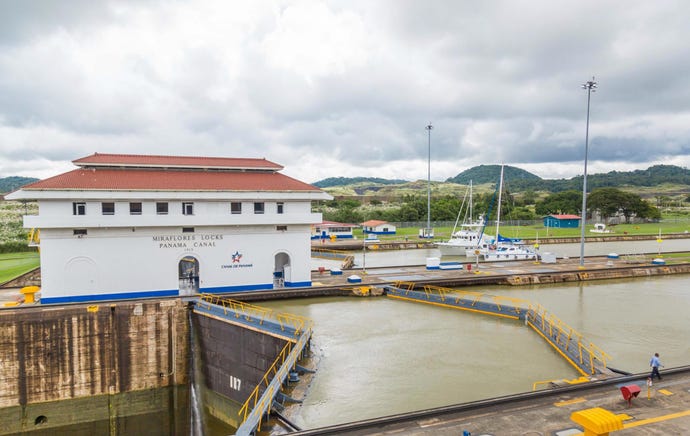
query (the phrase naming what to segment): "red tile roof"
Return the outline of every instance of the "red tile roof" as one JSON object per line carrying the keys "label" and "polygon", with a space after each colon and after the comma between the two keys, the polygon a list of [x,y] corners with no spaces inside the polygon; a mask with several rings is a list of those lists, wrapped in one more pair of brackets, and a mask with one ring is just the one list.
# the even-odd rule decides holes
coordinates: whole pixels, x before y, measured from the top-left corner
{"label": "red tile roof", "polygon": [[74,164],[81,167],[91,167],[95,166],[102,167],[106,166],[117,167],[127,166],[131,167],[176,168],[195,168],[234,169],[267,170],[279,171],[284,168],[282,166],[262,158],[234,158],[214,157],[180,156],[141,155],[111,154],[96,153],[73,161]]}
{"label": "red tile roof", "polygon": [[384,224],[388,224],[388,222],[387,221],[375,220],[369,220],[360,224],[363,226],[370,227],[375,227]]}
{"label": "red tile roof", "polygon": [[50,178],[29,184],[20,189],[25,190],[112,190],[197,191],[312,191],[320,192],[319,188],[276,172],[205,171],[126,169],[118,169],[78,169]]}
{"label": "red tile roof", "polygon": [[569,214],[553,214],[549,216],[551,216],[558,219],[581,219],[581,217],[577,215]]}
{"label": "red tile roof", "polygon": [[321,224],[317,224],[314,226],[327,227],[350,227],[354,228],[355,227],[359,227],[359,225],[355,224],[343,223],[325,220],[323,220]]}

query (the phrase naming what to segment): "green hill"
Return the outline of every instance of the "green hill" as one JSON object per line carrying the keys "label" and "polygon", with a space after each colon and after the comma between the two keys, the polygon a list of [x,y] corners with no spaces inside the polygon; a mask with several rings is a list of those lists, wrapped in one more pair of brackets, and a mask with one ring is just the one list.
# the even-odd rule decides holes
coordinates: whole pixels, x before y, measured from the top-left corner
{"label": "green hill", "polygon": [[11,177],[0,178],[0,193],[7,193],[15,190],[29,183],[32,183],[40,179],[28,177],[14,176],[9,176]]}
{"label": "green hill", "polygon": [[[678,195],[690,193],[690,170],[672,165],[656,165],[643,170],[636,170],[627,172],[613,171],[606,173],[588,175],[588,191],[599,188],[614,187],[636,192],[648,197],[659,194],[668,195]],[[426,189],[427,184],[425,180],[414,181],[392,180],[365,177],[347,178],[328,178],[313,185],[326,188],[329,193],[338,196],[357,196],[376,195],[384,197],[400,197],[406,195],[422,194]],[[567,179],[545,179],[516,167],[504,166],[504,180],[507,187],[511,192],[522,192],[527,191],[555,193],[570,190],[580,191],[582,187],[582,175]],[[434,195],[455,194],[472,180],[477,192],[494,190],[500,175],[500,165],[480,165],[464,171],[444,182],[431,181]]]}
{"label": "green hill", "polygon": [[[464,171],[453,177],[445,181],[459,184],[468,185],[471,180],[474,184],[495,183],[499,182],[501,165],[480,165]],[[509,183],[513,186],[513,181],[517,180],[529,182],[538,182],[543,180],[540,177],[519,168],[510,166],[504,166],[504,182]]]}

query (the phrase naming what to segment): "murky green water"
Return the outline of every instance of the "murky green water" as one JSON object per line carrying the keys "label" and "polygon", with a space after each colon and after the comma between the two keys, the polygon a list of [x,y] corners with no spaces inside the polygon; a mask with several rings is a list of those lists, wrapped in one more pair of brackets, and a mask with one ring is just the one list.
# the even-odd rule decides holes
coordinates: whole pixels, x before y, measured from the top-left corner
{"label": "murky green water", "polygon": [[[577,371],[568,364],[533,331],[519,322],[454,310],[384,298],[350,298],[307,299],[265,303],[264,305],[313,318],[315,325],[312,348],[320,363],[304,403],[293,412],[292,420],[299,425],[308,428],[481,399],[531,390],[534,381],[578,377]],[[611,355],[610,366],[631,372],[647,371],[650,354],[658,351],[666,368],[690,363],[690,321],[690,276],[672,276],[634,280],[594,282],[553,286],[486,288],[487,293],[528,299],[537,302]]]}

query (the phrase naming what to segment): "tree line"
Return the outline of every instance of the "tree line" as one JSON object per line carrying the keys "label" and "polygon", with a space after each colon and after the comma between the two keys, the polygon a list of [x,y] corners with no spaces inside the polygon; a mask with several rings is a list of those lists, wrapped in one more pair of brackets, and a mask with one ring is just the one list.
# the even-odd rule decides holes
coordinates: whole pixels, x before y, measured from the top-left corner
{"label": "tree line", "polygon": [[[323,213],[324,220],[348,223],[358,223],[373,219],[396,222],[423,221],[427,219],[427,198],[419,195],[404,195],[397,204],[384,206],[380,201],[372,200],[369,206],[363,206],[362,202],[352,199],[323,202],[316,209]],[[582,207],[582,192],[574,190],[569,190],[553,193],[538,201],[535,191],[528,190],[517,196],[506,189],[501,196],[501,216],[508,220],[537,220],[552,214],[570,214],[579,215]],[[627,223],[633,217],[648,220],[657,220],[661,218],[661,213],[657,207],[647,202],[638,195],[613,188],[607,187],[592,190],[588,195],[587,202],[588,215],[595,211],[604,219],[622,215]],[[451,195],[433,197],[430,205],[432,221],[454,221],[461,211],[462,199]],[[474,220],[479,213],[495,217],[497,207],[497,193],[475,194],[473,199],[475,215]]]}

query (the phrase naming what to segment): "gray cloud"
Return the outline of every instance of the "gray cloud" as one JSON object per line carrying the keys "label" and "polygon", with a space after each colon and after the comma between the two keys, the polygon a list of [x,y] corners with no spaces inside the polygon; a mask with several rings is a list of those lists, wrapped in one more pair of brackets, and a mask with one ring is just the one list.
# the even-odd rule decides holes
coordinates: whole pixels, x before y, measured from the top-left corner
{"label": "gray cloud", "polygon": [[64,169],[71,160],[97,151],[106,152],[267,157],[286,166],[286,173],[311,182],[324,177],[366,175],[414,179],[426,177],[427,133],[423,127],[432,121],[432,178],[442,180],[474,165],[504,162],[529,168],[544,177],[571,177],[582,172],[587,94],[578,85],[596,75],[601,87],[592,95],[590,160],[593,170],[642,168],[660,162],[690,165],[690,48],[687,44],[690,4],[680,1],[620,3],[611,1],[564,4],[553,2],[463,2],[447,1],[261,2],[229,3],[218,0],[163,2],[71,1],[4,2],[0,25],[0,175],[50,176]]}

